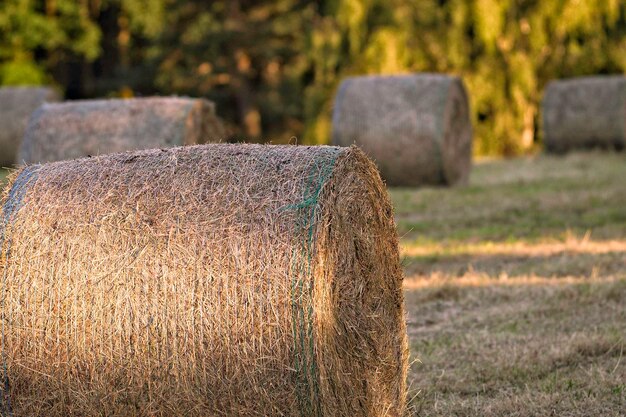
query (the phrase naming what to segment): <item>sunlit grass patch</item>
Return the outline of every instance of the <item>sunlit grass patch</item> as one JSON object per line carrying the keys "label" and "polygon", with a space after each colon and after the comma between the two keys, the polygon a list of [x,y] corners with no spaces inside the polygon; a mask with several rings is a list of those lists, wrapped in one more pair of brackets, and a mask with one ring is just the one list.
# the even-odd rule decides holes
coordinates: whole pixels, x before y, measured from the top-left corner
{"label": "sunlit grass patch", "polygon": [[511,277],[533,275],[551,278],[572,276],[585,277],[607,276],[626,278],[626,240],[595,241],[582,238],[559,241],[525,242],[527,241],[505,242],[450,243],[446,244],[405,242],[401,243],[401,253],[406,274],[408,278],[430,277],[439,274],[456,277],[472,272],[479,275],[483,274],[493,277],[507,276]]}

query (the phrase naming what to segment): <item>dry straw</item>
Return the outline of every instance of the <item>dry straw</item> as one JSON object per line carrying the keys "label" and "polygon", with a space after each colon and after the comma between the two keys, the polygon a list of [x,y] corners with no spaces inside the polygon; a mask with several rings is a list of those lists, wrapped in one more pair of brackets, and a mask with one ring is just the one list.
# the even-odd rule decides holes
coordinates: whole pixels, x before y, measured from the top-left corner
{"label": "dry straw", "polygon": [[0,166],[7,167],[13,165],[15,161],[31,113],[44,103],[47,102],[58,101],[60,98],[59,94],[52,88],[40,87],[4,87],[0,89]]}
{"label": "dry straw", "polygon": [[204,99],[199,99],[172,97],[154,97],[148,98],[97,100],[80,100],[61,103],[47,104],[34,113],[28,125],[19,155],[19,162],[36,163],[65,160],[125,151],[198,144],[224,140],[224,128],[215,114],[214,104]]}
{"label": "dry straw", "polygon": [[403,308],[402,277],[392,210],[376,167],[356,148],[214,144],[127,153],[26,167],[14,173],[3,199],[3,347],[8,378],[4,406],[16,415],[65,416],[69,415],[310,416],[400,416],[404,411],[408,352]]}
{"label": "dry straw", "polygon": [[431,185],[448,185],[466,182],[469,175],[471,160],[472,127],[469,115],[469,104],[463,83],[458,77],[431,74],[418,74],[397,76],[371,76],[348,78],[342,82],[336,97],[333,118],[333,144],[342,146],[357,145],[376,161],[383,177],[390,185],[410,186]]}
{"label": "dry straw", "polygon": [[580,77],[566,80],[550,82],[546,90],[543,101],[543,121],[544,143],[547,151],[559,153],[574,149],[581,149],[594,147],[623,149],[626,144],[626,76],[612,76]]}

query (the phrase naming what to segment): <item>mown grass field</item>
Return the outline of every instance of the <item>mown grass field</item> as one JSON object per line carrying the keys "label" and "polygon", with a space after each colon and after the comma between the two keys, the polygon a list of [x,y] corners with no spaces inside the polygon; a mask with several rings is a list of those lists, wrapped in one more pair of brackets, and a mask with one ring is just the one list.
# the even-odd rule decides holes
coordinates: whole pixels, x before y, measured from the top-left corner
{"label": "mown grass field", "polygon": [[448,189],[391,189],[391,196],[394,203],[401,240],[401,251],[406,274],[405,288],[411,353],[414,361],[410,373],[413,415],[421,416],[626,416],[626,154],[581,153],[560,157],[540,156],[509,161],[493,161],[476,164],[468,187]]}

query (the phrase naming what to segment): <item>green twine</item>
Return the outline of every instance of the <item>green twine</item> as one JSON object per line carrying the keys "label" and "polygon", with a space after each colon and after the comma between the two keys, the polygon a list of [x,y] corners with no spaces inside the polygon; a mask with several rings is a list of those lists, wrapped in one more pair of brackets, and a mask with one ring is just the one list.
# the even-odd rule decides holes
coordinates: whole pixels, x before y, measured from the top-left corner
{"label": "green twine", "polygon": [[[297,227],[305,235],[300,248],[294,249],[291,270],[292,277],[291,286],[292,328],[294,343],[294,367],[296,375],[296,389],[301,416],[321,416],[319,380],[319,371],[315,359],[313,321],[313,300],[314,280],[312,274],[313,255],[315,240],[315,218],[319,207],[318,202],[322,189],[332,174],[337,158],[342,150],[338,148],[327,148],[311,165],[306,181],[303,198],[299,203],[286,206],[284,209],[297,210],[299,215]],[[307,301],[309,306],[304,306]]]}

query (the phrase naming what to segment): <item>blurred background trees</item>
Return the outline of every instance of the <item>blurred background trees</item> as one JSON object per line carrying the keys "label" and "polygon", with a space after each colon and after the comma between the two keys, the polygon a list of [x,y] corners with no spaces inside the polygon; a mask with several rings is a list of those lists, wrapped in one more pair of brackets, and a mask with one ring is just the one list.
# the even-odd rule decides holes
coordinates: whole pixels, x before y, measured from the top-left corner
{"label": "blurred background trees", "polygon": [[463,76],[469,92],[475,125],[475,153],[483,155],[512,155],[528,151],[538,142],[540,100],[545,83],[555,78],[602,73],[624,73],[626,69],[626,0],[271,0],[1,0],[0,5],[0,84],[8,85],[52,83],[59,86],[69,98],[163,94],[205,96],[217,103],[219,112],[233,127],[234,138],[277,142],[328,143],[334,93],[343,76],[370,73],[443,72]]}

